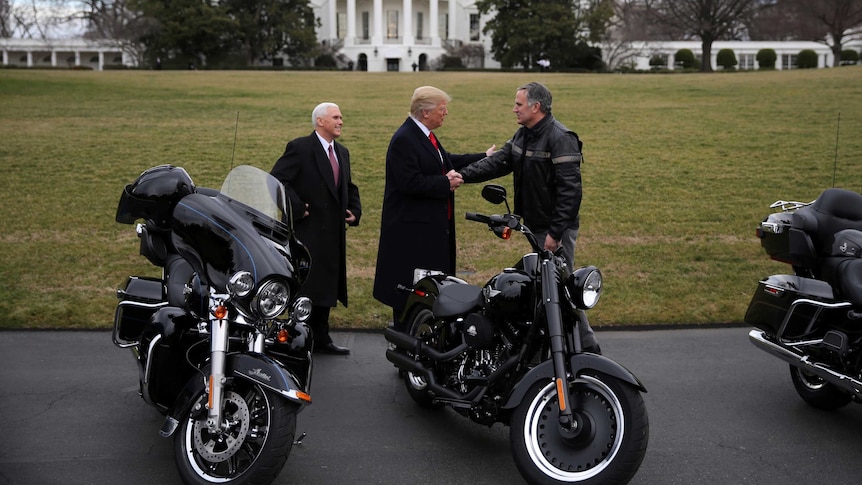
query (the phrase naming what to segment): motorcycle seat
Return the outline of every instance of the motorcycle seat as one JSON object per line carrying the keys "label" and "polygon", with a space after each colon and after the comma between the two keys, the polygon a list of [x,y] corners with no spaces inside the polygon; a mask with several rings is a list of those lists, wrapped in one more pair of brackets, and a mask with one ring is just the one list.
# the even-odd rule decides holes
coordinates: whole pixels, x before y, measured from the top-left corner
{"label": "motorcycle seat", "polygon": [[862,230],[862,195],[848,190],[831,188],[824,191],[811,205],[802,208],[793,213],[790,231],[790,253],[799,266],[812,269],[816,274],[829,269],[819,267],[824,263],[823,259],[834,255],[833,250],[836,234],[846,229]]}
{"label": "motorcycle seat", "polygon": [[450,317],[465,314],[482,303],[482,287],[471,285],[456,284],[443,287],[432,307],[432,311],[436,317]]}
{"label": "motorcycle seat", "polygon": [[824,266],[824,279],[831,283],[838,297],[842,297],[848,301],[857,309],[862,309],[862,259],[855,257],[831,257],[825,259]]}

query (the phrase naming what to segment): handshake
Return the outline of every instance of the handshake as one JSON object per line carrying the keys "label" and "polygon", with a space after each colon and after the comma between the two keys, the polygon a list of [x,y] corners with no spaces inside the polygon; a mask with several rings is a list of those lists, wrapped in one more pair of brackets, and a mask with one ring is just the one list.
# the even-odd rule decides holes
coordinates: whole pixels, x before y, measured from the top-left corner
{"label": "handshake", "polygon": [[446,175],[449,180],[450,191],[453,191],[462,185],[464,181],[460,173],[459,173],[454,170],[450,170]]}

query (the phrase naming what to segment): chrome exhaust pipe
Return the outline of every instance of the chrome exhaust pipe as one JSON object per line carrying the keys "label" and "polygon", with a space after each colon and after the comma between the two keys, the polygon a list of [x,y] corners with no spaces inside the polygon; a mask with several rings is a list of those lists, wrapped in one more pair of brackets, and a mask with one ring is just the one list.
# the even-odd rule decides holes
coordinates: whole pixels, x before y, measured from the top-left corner
{"label": "chrome exhaust pipe", "polygon": [[857,398],[862,398],[862,382],[854,378],[831,369],[819,363],[810,361],[808,355],[798,354],[789,349],[767,339],[763,331],[755,329],[750,331],[749,336],[750,341],[758,348],[800,369],[823,379],[827,382],[843,390],[850,392]]}

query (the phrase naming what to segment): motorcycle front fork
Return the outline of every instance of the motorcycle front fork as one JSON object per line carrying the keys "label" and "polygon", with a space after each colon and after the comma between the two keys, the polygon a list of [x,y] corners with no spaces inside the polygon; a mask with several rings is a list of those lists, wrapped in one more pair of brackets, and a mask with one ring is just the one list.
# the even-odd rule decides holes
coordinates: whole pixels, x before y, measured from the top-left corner
{"label": "motorcycle front fork", "polygon": [[[555,383],[557,389],[559,412],[559,423],[562,429],[573,430],[577,425],[577,421],[573,416],[569,400],[568,375],[565,360],[565,341],[560,305],[559,292],[557,287],[555,275],[556,269],[550,259],[546,258],[542,262],[541,269],[543,298],[549,334],[551,355],[553,363]],[[573,332],[575,352],[581,352],[581,342],[577,332]]]}

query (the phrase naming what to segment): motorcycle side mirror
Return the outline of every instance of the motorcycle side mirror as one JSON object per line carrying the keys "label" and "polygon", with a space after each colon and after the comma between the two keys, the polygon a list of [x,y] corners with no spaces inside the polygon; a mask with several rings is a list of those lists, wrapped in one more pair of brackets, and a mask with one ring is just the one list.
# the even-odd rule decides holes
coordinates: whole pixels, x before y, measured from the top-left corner
{"label": "motorcycle side mirror", "polygon": [[495,184],[490,184],[484,186],[481,193],[482,197],[486,200],[494,204],[499,204],[505,202],[507,194],[506,189],[502,186]]}
{"label": "motorcycle side mirror", "polygon": [[506,203],[507,213],[512,213],[507,200],[507,191],[503,186],[495,184],[488,184],[483,187],[481,195],[486,200],[494,204]]}

